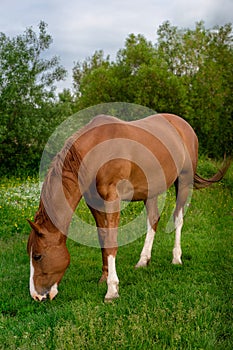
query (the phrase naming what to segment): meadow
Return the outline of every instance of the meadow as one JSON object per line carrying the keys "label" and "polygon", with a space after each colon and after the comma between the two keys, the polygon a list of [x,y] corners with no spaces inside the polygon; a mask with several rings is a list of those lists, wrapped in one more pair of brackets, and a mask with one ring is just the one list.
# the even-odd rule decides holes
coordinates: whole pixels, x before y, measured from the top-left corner
{"label": "meadow", "polygon": [[[59,349],[176,349],[231,350],[233,346],[233,224],[233,164],[224,180],[210,188],[194,192],[184,222],[182,240],[183,266],[175,266],[171,264],[174,233],[166,232],[167,221],[172,211],[174,200],[173,190],[169,191],[154,244],[151,263],[147,268],[134,270],[134,265],[138,262],[145,235],[127,245],[119,248],[117,258],[117,270],[120,281],[120,298],[111,303],[104,303],[106,284],[97,285],[101,274],[101,253],[99,249],[83,245],[71,239],[66,242],[71,256],[71,264],[60,285],[58,295],[55,300],[38,303],[31,299],[29,292],[29,261],[26,250],[27,240],[30,230],[26,218],[32,219],[38,206],[39,195],[38,180],[34,178],[0,178],[0,349]],[[199,164],[199,174],[207,176],[216,171],[217,163],[202,158]],[[141,208],[139,203],[131,207],[130,213],[136,215]],[[89,212],[83,208],[80,213],[89,220]]]}

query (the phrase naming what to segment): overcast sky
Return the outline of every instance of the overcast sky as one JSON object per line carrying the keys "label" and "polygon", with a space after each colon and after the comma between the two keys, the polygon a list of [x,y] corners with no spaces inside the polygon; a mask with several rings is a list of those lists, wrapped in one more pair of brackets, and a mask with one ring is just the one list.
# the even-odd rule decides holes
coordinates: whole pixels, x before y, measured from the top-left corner
{"label": "overcast sky", "polygon": [[14,36],[23,33],[24,29],[31,26],[36,30],[41,19],[48,24],[48,32],[52,35],[53,43],[50,49],[50,56],[59,55],[61,64],[68,70],[69,78],[60,86],[72,88],[72,70],[74,63],[92,55],[95,50],[103,49],[105,54],[110,54],[113,61],[117,51],[124,46],[125,40],[129,33],[142,34],[149,40],[156,42],[156,30],[164,21],[169,20],[171,24],[180,27],[194,27],[197,21],[204,20],[206,28],[210,28],[216,25],[223,25],[233,21],[233,0],[111,0],[1,0],[0,9],[0,31],[9,36]]}

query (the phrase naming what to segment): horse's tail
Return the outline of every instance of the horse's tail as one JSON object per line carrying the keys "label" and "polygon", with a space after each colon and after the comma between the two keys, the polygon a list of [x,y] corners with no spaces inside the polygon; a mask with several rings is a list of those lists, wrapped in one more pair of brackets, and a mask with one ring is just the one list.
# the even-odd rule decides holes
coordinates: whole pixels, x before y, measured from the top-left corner
{"label": "horse's tail", "polygon": [[195,172],[194,179],[194,187],[195,189],[199,189],[208,187],[217,182],[221,181],[228,169],[231,163],[231,159],[229,159],[225,161],[221,169],[213,176],[209,179],[206,179],[200,176],[196,173]]}

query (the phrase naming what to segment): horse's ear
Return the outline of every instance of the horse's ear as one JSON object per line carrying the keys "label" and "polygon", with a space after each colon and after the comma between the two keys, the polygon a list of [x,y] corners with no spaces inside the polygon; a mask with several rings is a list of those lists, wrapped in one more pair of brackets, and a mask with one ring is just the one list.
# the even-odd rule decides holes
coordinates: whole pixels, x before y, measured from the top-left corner
{"label": "horse's ear", "polygon": [[37,224],[28,219],[27,220],[31,227],[35,232],[40,233],[40,226]]}

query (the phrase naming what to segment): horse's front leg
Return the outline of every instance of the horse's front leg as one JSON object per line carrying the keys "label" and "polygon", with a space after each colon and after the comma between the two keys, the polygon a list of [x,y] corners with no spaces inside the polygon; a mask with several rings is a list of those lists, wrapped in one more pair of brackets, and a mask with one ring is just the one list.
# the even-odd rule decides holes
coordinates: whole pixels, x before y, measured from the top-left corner
{"label": "horse's front leg", "polygon": [[107,287],[108,286],[107,292],[105,296],[105,302],[108,302],[119,297],[118,291],[119,291],[118,287],[119,283],[119,281],[116,270],[116,257],[117,249],[116,247],[114,248],[104,248],[104,254],[106,257],[107,262],[108,266]]}
{"label": "horse's front leg", "polygon": [[[99,280],[99,284],[103,283],[103,282],[107,281],[108,273],[108,262],[107,255],[105,250],[107,249],[105,248],[101,248],[102,254],[102,275],[100,279]],[[100,234],[98,229],[99,241],[100,239]]]}
{"label": "horse's front leg", "polygon": [[119,297],[118,290],[119,281],[116,270],[116,256],[118,247],[117,246],[117,228],[98,228],[99,240],[101,245],[103,265],[102,270],[102,276],[99,282],[107,281],[108,290],[105,296],[105,302],[110,301],[118,297]]}
{"label": "horse's front leg", "polygon": [[100,245],[101,246],[103,266],[102,269],[102,276],[99,282],[107,281],[108,290],[105,296],[105,303],[119,297],[118,290],[119,281],[116,270],[116,256],[118,248],[117,239],[117,235],[119,219],[120,214],[119,211],[112,212],[108,210],[107,212],[98,212],[93,213],[96,220]]}

